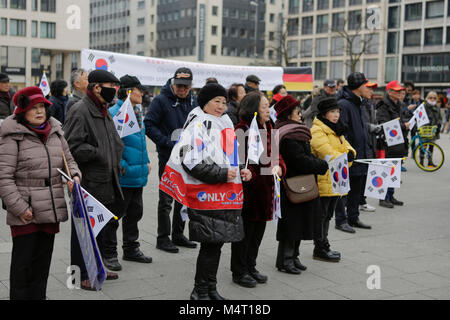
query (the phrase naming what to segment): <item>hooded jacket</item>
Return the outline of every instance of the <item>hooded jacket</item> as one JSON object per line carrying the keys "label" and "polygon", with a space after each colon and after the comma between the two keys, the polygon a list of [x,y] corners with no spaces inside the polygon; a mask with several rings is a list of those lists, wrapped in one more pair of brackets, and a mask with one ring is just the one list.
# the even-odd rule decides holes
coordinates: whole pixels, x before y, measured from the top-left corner
{"label": "hooded jacket", "polygon": [[159,161],[166,164],[177,139],[172,140],[172,133],[176,130],[182,128],[186,120],[188,115],[198,104],[197,99],[191,91],[185,99],[180,99],[175,95],[171,86],[171,80],[169,79],[161,91],[161,94],[154,98],[151,103],[148,111],[144,119],[146,134],[156,145]]}
{"label": "hooded jacket", "polygon": [[69,146],[64,138],[60,122],[50,117],[51,130],[45,145],[36,133],[14,120],[14,116],[9,116],[2,124],[0,131],[0,196],[6,204],[7,210],[7,224],[11,226],[20,226],[24,225],[20,217],[29,207],[33,213],[33,218],[31,222],[35,224],[54,223],[66,221],[68,217],[63,185],[60,173],[56,169],[64,167],[62,153],[64,152],[71,175],[81,177],[81,173],[69,150]]}

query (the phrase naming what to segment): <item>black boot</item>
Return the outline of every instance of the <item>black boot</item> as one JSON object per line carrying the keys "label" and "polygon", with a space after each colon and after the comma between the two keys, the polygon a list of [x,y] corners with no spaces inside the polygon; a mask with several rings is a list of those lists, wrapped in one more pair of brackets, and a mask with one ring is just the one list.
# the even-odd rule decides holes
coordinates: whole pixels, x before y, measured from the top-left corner
{"label": "black boot", "polygon": [[210,286],[208,290],[208,293],[210,300],[227,300],[227,299],[223,297],[219,294],[215,285],[214,286]]}
{"label": "black boot", "polygon": [[202,285],[195,284],[194,288],[190,296],[190,300],[211,300],[208,293],[208,289],[207,285],[202,284]]}

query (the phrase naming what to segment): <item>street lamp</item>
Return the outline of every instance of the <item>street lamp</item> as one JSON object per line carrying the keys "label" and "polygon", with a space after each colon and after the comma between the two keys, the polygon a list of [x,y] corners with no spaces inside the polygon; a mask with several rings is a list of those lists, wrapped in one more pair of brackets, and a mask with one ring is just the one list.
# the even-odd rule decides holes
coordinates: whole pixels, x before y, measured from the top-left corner
{"label": "street lamp", "polygon": [[258,9],[259,3],[255,1],[250,1],[250,5],[255,7],[255,43],[254,52],[255,60],[257,57],[257,37],[258,19]]}

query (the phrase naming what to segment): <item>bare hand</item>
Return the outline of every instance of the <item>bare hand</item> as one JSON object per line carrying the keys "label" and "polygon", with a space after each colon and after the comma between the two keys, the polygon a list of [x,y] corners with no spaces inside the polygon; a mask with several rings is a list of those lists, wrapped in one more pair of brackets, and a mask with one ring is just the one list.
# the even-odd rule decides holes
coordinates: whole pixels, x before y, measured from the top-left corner
{"label": "bare hand", "polygon": [[20,217],[21,221],[25,224],[29,223],[33,218],[33,215],[30,209],[27,209],[24,214],[23,213]]}
{"label": "bare hand", "polygon": [[408,106],[409,111],[410,110],[414,110],[416,107],[416,105],[412,104]]}
{"label": "bare hand", "polygon": [[252,177],[252,174],[250,170],[248,169],[243,169],[240,171],[241,175],[242,181],[250,181]]}
{"label": "bare hand", "polygon": [[[73,190],[74,182],[70,181],[68,181],[67,184],[69,191],[72,192]],[[80,180],[78,176],[74,176],[76,177],[73,177],[73,180],[79,184],[80,184]]]}
{"label": "bare hand", "polygon": [[409,131],[410,126],[409,122],[406,122],[405,125],[406,129],[408,129]]}
{"label": "bare hand", "polygon": [[228,173],[227,178],[228,181],[232,181],[236,178],[237,174],[237,169],[228,169]]}
{"label": "bare hand", "polygon": [[277,165],[273,167],[272,170],[272,175],[276,173],[280,178],[282,175],[282,168],[278,165]]}
{"label": "bare hand", "polygon": [[148,162],[147,166],[148,164],[148,170],[149,170],[148,174],[150,175],[151,171],[151,166]]}

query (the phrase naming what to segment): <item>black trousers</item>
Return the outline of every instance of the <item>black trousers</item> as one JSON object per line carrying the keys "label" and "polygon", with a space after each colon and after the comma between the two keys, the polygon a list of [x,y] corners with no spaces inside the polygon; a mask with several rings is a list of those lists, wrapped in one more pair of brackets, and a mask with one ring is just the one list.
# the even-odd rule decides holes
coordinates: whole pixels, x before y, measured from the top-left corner
{"label": "black trousers", "polygon": [[31,234],[19,236],[13,238],[13,246],[11,259],[10,276],[10,300],[46,300],[46,295],[47,283],[53,250],[55,235],[42,232],[36,232]]}
{"label": "black trousers", "polygon": [[245,236],[243,240],[239,242],[233,242],[231,246],[231,270],[234,276],[238,277],[254,271],[256,266],[256,261],[258,254],[260,245],[262,241],[266,226],[266,221],[250,221],[243,216],[243,223]]}
{"label": "black trousers", "polygon": [[359,206],[361,198],[361,194],[363,193],[362,189],[366,181],[366,176],[365,175],[361,176],[350,176],[350,187],[351,189],[348,194],[346,206],[347,210],[347,218],[349,222],[355,222],[359,220]]}
{"label": "black trousers", "polygon": [[[171,232],[170,214],[172,210],[172,204],[174,201],[174,209],[172,225],[172,238],[182,237],[186,223],[182,220],[180,212],[182,207],[182,205],[176,201],[171,197],[159,189],[158,216],[157,243],[161,243],[169,241],[169,237]],[[165,168],[166,163],[162,162],[159,162],[159,178],[160,180]]]}
{"label": "black trousers", "polygon": [[321,229],[318,235],[314,241],[316,251],[317,250],[324,249],[328,251],[330,246],[328,238],[329,227],[330,221],[333,216],[339,197],[322,197],[320,198],[322,214],[321,215]]}
{"label": "black trousers", "polygon": [[217,273],[220,260],[221,253],[221,249],[224,243],[215,243],[201,242],[200,248],[197,260],[196,268],[195,281],[195,286],[198,291],[203,292],[207,292],[208,289],[212,290],[216,289],[217,281]]}
{"label": "black trousers", "polygon": [[[114,207],[115,213],[119,219],[122,219],[123,245],[123,249],[124,255],[134,255],[139,249],[140,245],[138,241],[139,235],[138,223],[141,219],[143,215],[143,200],[142,196],[143,192],[143,187],[139,188],[121,188],[125,199],[118,198],[115,203]],[[111,219],[104,227],[102,230],[101,246],[103,251],[103,258],[110,258],[117,257],[117,230],[119,227],[119,220]]]}
{"label": "black trousers", "polygon": [[294,265],[294,260],[299,258],[299,248],[302,240],[293,241],[283,240],[284,241],[279,241],[277,253],[276,263],[276,267],[281,269],[288,266],[293,267]]}

